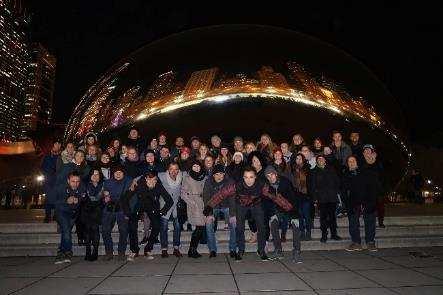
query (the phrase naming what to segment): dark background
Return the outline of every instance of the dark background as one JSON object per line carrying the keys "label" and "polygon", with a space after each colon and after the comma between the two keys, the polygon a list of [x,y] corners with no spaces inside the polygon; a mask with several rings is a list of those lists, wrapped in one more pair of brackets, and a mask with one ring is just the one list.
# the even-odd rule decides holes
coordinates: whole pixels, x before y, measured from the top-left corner
{"label": "dark background", "polygon": [[330,43],[352,55],[373,71],[397,100],[406,118],[412,142],[421,145],[443,148],[443,129],[440,119],[443,103],[443,62],[442,57],[443,47],[441,43],[443,24],[441,3],[424,1],[411,4],[399,3],[369,4],[353,3],[349,1],[330,1],[323,3],[305,4],[296,0],[294,5],[276,1],[252,2],[242,8],[238,2],[209,1],[205,4],[199,3],[162,1],[156,4],[141,0],[73,1],[29,1],[24,1],[32,17],[31,28],[33,40],[43,42],[57,58],[57,75],[55,99],[55,122],[66,122],[78,99],[97,78],[118,60],[145,44],[176,32],[208,25],[236,23],[266,24],[292,29],[313,36]]}

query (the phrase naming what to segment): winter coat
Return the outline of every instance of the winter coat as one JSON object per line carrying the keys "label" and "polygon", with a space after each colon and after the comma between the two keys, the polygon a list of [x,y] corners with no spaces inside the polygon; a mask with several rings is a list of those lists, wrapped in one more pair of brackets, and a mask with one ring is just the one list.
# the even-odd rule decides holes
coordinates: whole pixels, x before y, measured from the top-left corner
{"label": "winter coat", "polygon": [[[299,199],[296,196],[291,183],[290,180],[283,176],[279,176],[277,182],[274,184],[269,184],[269,193],[275,196],[279,194],[288,201],[292,205],[292,209],[287,213],[293,218],[298,218]],[[279,213],[285,213],[286,211],[282,208],[274,203],[274,214]]]}
{"label": "winter coat", "polygon": [[67,179],[68,176],[71,172],[76,171],[80,174],[81,180],[83,182],[88,182],[89,172],[90,172],[90,168],[85,162],[81,165],[77,165],[76,163],[72,162],[71,162],[67,164],[64,164],[61,168],[59,172],[57,172],[57,182],[56,180],[57,185],[66,183]]}
{"label": "winter coat", "polygon": [[[215,182],[214,178],[210,177],[206,179],[203,190],[203,197],[204,203],[206,206],[213,196],[215,194],[219,191],[228,186],[234,184],[234,183],[226,174],[225,177],[220,183]],[[236,210],[235,198],[227,198],[215,207],[218,208],[229,208],[229,216],[236,216],[235,208]]]}
{"label": "winter coat", "polygon": [[312,197],[320,203],[334,203],[338,201],[337,195],[339,192],[339,179],[335,171],[331,167],[327,166],[324,168],[315,167],[311,172],[310,185]]}
{"label": "winter coat", "polygon": [[205,226],[205,216],[203,215],[204,203],[202,194],[204,185],[206,178],[203,178],[203,180],[199,181],[194,180],[191,176],[185,174],[183,181],[181,191],[181,198],[187,203],[187,208],[188,222],[196,226]]}
{"label": "winter coat", "polygon": [[348,157],[351,155],[352,155],[352,151],[349,145],[344,142],[342,142],[340,147],[337,147],[333,145],[332,146],[333,153],[335,158],[339,161],[342,166],[346,166],[346,162]]}
{"label": "winter coat", "polygon": [[173,204],[166,214],[163,216],[168,219],[171,217],[171,214],[175,219],[178,215],[177,210],[177,205],[180,200],[181,190],[183,181],[183,177],[187,174],[180,171],[177,176],[177,178],[175,182],[173,182],[168,173],[169,172],[163,172],[158,174],[158,177],[164,187],[171,197],[173,201]]}
{"label": "winter coat", "polygon": [[235,182],[239,182],[242,180],[243,174],[243,170],[245,166],[246,165],[242,162],[239,164],[235,164],[234,162],[230,162],[232,163],[227,167],[226,171],[229,177],[235,181]]}
{"label": "winter coat", "polygon": [[57,169],[56,169],[59,156],[55,155],[51,154],[46,155],[43,159],[41,166],[41,170],[45,178],[44,181],[44,189],[47,195],[50,190],[54,189],[55,184],[56,186],[57,178]]}
{"label": "winter coat", "polygon": [[[54,192],[52,195],[53,199],[51,200],[51,204],[55,204],[56,211],[71,212],[79,213],[78,212],[81,201],[85,195],[85,191],[84,186],[80,185],[79,188],[74,190],[69,187],[67,183],[56,186]],[[73,197],[79,198],[77,204],[67,204],[67,200],[71,196],[75,196]]]}
{"label": "winter coat", "polygon": [[341,195],[345,204],[348,208],[348,212],[353,212],[353,209],[362,206],[366,213],[373,213],[376,209],[377,193],[380,189],[380,184],[377,175],[371,171],[366,169],[358,170],[352,171],[347,170],[343,175],[341,191],[342,191]]}
{"label": "winter coat", "polygon": [[141,175],[140,169],[141,167],[141,165],[139,161],[132,161],[126,160],[123,164],[123,166],[125,170],[125,175],[130,177],[131,178],[135,178]]}
{"label": "winter coat", "polygon": [[[164,216],[170,209],[173,205],[173,201],[170,195],[163,186],[161,182],[157,181],[156,185],[152,188],[147,188],[146,182],[138,185],[136,190],[133,191],[129,190],[124,194],[120,200],[120,204],[123,211],[126,216],[129,216],[133,213],[141,213],[145,212],[149,215],[156,216]],[[135,211],[131,209],[131,203],[137,203],[138,205]],[[135,197],[139,198],[137,201],[131,200]]]}
{"label": "winter coat", "polygon": [[82,199],[80,205],[80,220],[84,225],[88,226],[95,225],[99,225],[101,222],[101,216],[102,208],[103,204],[101,200],[103,186],[103,182],[98,183],[95,187],[91,182],[86,184],[85,195]]}
{"label": "winter coat", "polygon": [[132,180],[132,179],[126,176],[124,176],[124,178],[120,180],[117,180],[113,178],[105,181],[104,180],[103,191],[109,192],[109,196],[111,197],[111,201],[115,206],[115,211],[119,211],[120,209],[120,199],[130,187]]}

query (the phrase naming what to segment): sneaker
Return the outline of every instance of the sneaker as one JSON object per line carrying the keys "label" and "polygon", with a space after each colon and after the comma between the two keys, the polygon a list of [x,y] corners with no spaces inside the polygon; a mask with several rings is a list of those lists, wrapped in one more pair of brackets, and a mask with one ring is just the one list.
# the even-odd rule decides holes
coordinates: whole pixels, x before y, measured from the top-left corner
{"label": "sneaker", "polygon": [[230,258],[235,258],[236,256],[236,251],[230,251]]}
{"label": "sneaker", "polygon": [[350,246],[345,249],[346,251],[351,252],[355,251],[359,251],[363,250],[361,244],[355,243],[351,243]]}
{"label": "sneaker", "polygon": [[268,256],[264,253],[260,256],[261,261],[269,261],[270,260]]}
{"label": "sneaker", "polygon": [[60,264],[67,263],[67,261],[65,261],[66,256],[65,255],[63,252],[58,252],[55,260],[54,264]]}
{"label": "sneaker", "polygon": [[174,256],[179,258],[183,256],[182,255],[179,249],[175,249],[174,248],[173,253]]}
{"label": "sneaker", "polygon": [[274,252],[270,259],[273,260],[280,260],[284,259],[284,256],[282,251],[274,251]]}
{"label": "sneaker", "polygon": [[336,235],[332,236],[331,235],[331,239],[337,241],[341,241],[342,239],[340,236]]}
{"label": "sneaker", "polygon": [[147,243],[149,237],[147,236],[146,236],[140,241],[139,245],[141,246],[145,246]]}
{"label": "sneaker", "polygon": [[168,258],[169,256],[168,252],[166,251],[168,250],[162,250],[161,257],[164,258]]}
{"label": "sneaker", "polygon": [[209,257],[210,258],[215,258],[217,255],[218,254],[214,251],[211,251]]}
{"label": "sneaker", "polygon": [[380,223],[379,226],[379,228],[385,228],[386,226],[382,223]]}
{"label": "sneaker", "polygon": [[152,260],[154,259],[154,257],[151,252],[146,252],[145,251],[144,256],[147,258],[145,259]]}
{"label": "sneaker", "polygon": [[131,252],[130,252],[127,258],[128,263],[129,262],[133,262],[134,261],[136,256],[137,256],[137,253]]}
{"label": "sneaker", "polygon": [[67,263],[71,263],[71,262],[73,255],[72,251],[69,251],[65,253],[65,257],[64,262]]}
{"label": "sneaker", "polygon": [[320,240],[321,243],[326,243],[327,241],[327,237],[322,237]]}
{"label": "sneaker", "polygon": [[301,253],[298,251],[293,251],[293,255],[292,260],[293,262],[299,264],[303,263],[303,261],[301,257]]}
{"label": "sneaker", "polygon": [[377,252],[378,250],[377,246],[376,246],[375,242],[372,242],[367,244],[367,249],[372,252]]}

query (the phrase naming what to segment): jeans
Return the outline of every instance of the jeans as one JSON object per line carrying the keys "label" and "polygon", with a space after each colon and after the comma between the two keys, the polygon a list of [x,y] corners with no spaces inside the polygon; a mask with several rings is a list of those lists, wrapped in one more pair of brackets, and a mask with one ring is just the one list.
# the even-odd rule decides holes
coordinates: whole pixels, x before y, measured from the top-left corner
{"label": "jeans", "polygon": [[256,205],[249,207],[244,207],[237,203],[237,207],[236,218],[237,222],[236,233],[236,237],[238,250],[244,252],[245,250],[245,222],[246,216],[249,212],[252,218],[255,222],[257,229],[258,251],[261,255],[265,253],[265,237],[264,214],[261,204]]}
{"label": "jeans", "polygon": [[126,253],[128,234],[128,221],[125,217],[123,211],[113,212],[108,211],[106,207],[103,211],[102,220],[102,235],[106,253],[112,253],[113,249],[112,230],[116,222],[117,222],[119,234],[118,253]]}
{"label": "jeans", "polygon": [[[284,219],[289,220],[289,218],[287,214],[282,213],[278,213],[278,214],[271,217],[270,224],[270,228],[273,240],[274,248],[276,252],[282,252],[281,238],[279,232],[279,224],[283,218]],[[298,220],[294,220],[290,223],[292,223],[293,238],[293,250],[299,253],[301,249],[299,224]]]}
{"label": "jeans", "polygon": [[331,238],[337,235],[336,211],[336,205],[338,205],[334,202],[330,202],[328,203],[321,203],[319,204],[320,214],[320,220],[322,235],[323,238],[327,238],[328,234],[328,229],[329,227],[331,234]]}
{"label": "jeans", "polygon": [[[360,220],[359,220],[361,213],[361,208],[357,207],[352,209],[352,211],[348,212],[349,228],[349,232],[353,243],[361,244],[360,229]],[[367,213],[363,212],[364,225],[365,231],[365,240],[366,244],[375,242],[376,220],[376,216],[375,212],[371,213]]]}
{"label": "jeans", "polygon": [[[208,223],[210,224],[206,224],[207,242],[208,248],[210,252],[212,251],[217,252],[216,238],[215,233],[215,223]],[[233,224],[229,223],[229,250],[231,251],[235,251],[236,249],[236,237],[235,224]],[[220,216],[220,213],[223,213],[225,220],[229,221],[229,208],[216,208],[214,209],[213,210],[213,214],[215,218],[215,222],[217,222],[217,217]]]}
{"label": "jeans", "polygon": [[[160,238],[161,248],[163,249],[167,249],[168,247],[168,229],[169,219],[161,217],[160,228]],[[178,219],[178,218],[171,217],[173,224],[174,229],[173,234],[173,244],[174,248],[178,248],[180,246],[181,226]]]}
{"label": "jeans", "polygon": [[310,236],[311,232],[311,201],[308,199],[302,198],[300,202],[299,213],[300,217],[299,218],[299,226],[301,233],[301,234]]}
{"label": "jeans", "polygon": [[68,252],[72,252],[72,229],[74,225],[75,219],[75,215],[73,211],[59,210],[58,209],[56,214],[60,227],[61,239],[59,248],[59,252],[65,253]]}

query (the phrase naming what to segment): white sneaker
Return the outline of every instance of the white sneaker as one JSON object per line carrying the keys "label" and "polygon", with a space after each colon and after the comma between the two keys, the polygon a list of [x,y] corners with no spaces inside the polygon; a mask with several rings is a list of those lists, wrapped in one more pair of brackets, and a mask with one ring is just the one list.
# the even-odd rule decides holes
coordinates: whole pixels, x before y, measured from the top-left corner
{"label": "white sneaker", "polygon": [[130,252],[127,258],[128,263],[129,262],[133,262],[135,260],[136,254],[137,253]]}
{"label": "white sneaker", "polygon": [[146,252],[145,255],[146,259],[151,260],[155,259],[154,258],[154,257],[151,252]]}

